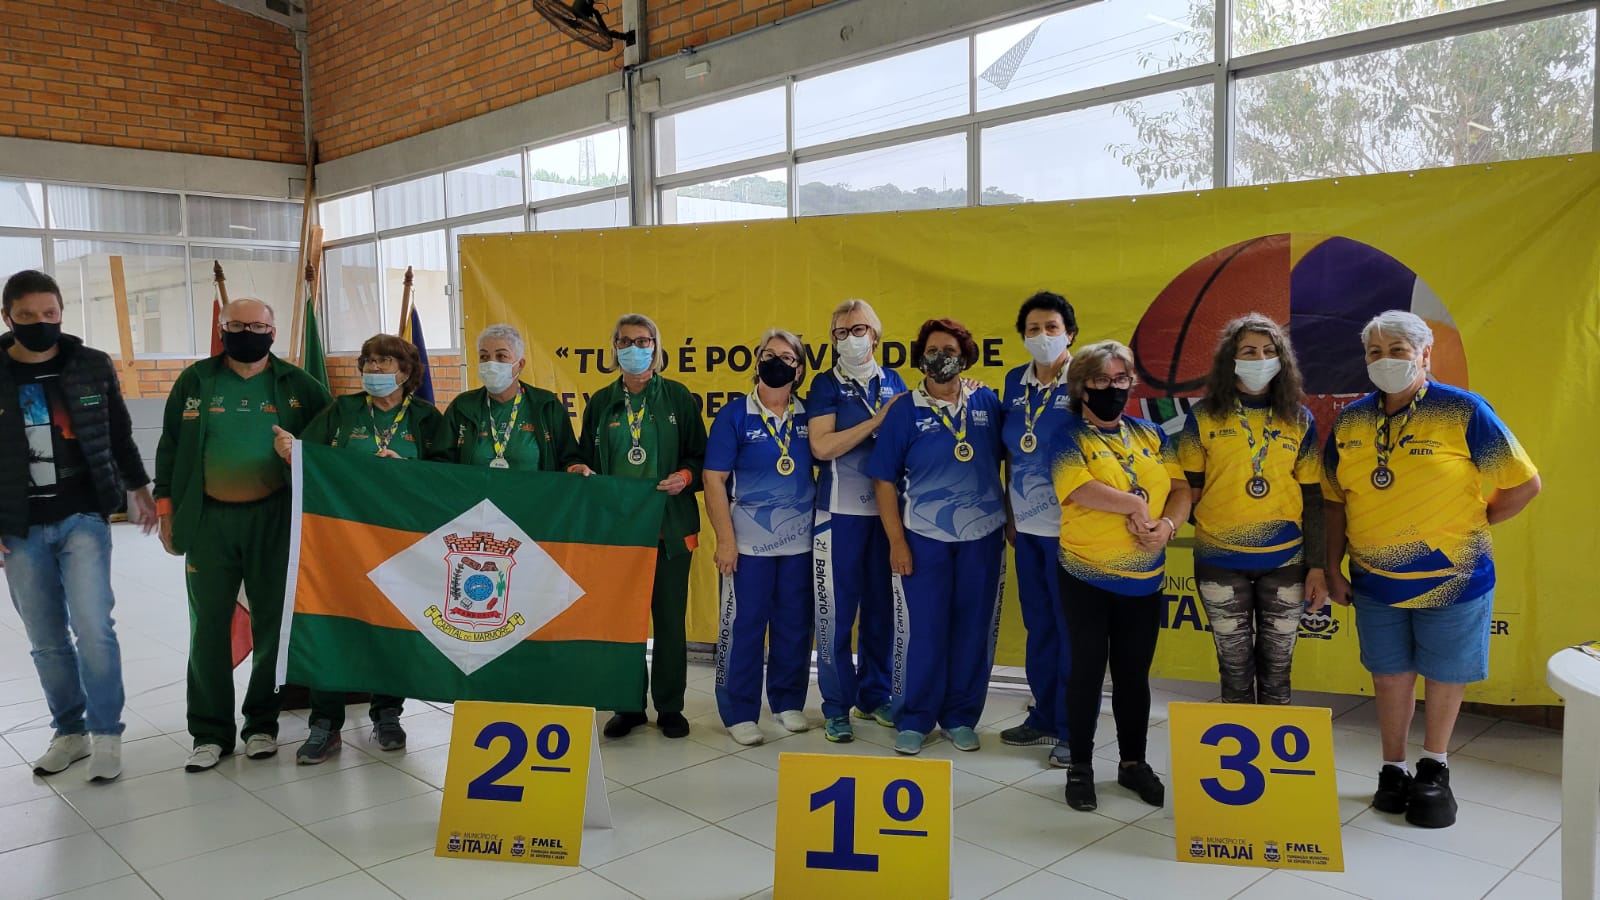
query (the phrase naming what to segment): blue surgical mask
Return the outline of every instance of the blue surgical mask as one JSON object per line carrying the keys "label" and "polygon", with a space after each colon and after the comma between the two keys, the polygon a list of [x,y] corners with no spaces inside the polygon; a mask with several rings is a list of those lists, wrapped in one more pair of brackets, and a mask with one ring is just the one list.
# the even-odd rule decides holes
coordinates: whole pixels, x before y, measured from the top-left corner
{"label": "blue surgical mask", "polygon": [[619,350],[616,354],[619,365],[625,373],[637,376],[651,369],[655,362],[655,353],[653,349],[629,346]]}
{"label": "blue surgical mask", "polygon": [[479,363],[478,373],[480,380],[490,393],[499,394],[509,389],[515,380],[514,365],[507,363],[487,360]]}
{"label": "blue surgical mask", "polygon": [[362,386],[367,394],[375,398],[382,398],[390,396],[398,388],[398,376],[394,373],[362,373]]}

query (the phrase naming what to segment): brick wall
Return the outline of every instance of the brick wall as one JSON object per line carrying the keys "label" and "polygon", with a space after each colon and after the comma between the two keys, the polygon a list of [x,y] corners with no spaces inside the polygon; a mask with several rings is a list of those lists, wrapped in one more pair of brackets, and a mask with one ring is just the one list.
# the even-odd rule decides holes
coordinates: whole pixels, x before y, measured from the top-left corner
{"label": "brick wall", "polygon": [[289,30],[210,0],[0,0],[0,135],[290,163],[304,163],[299,59]]}
{"label": "brick wall", "polygon": [[[314,127],[322,160],[331,160],[435,129],[600,77],[620,78],[622,59],[620,44],[608,52],[594,51],[555,31],[526,4],[499,0],[463,0],[429,7],[404,0],[315,0],[308,9]],[[687,44],[701,45],[821,5],[830,0],[651,0],[646,7],[649,58],[671,55]],[[619,14],[612,11],[607,23],[620,29]]]}
{"label": "brick wall", "polygon": [[[146,400],[164,400],[180,372],[195,361],[183,359],[141,359],[134,362],[132,376],[123,373],[121,386],[125,396],[133,397],[136,384],[139,397]],[[436,403],[441,409],[463,389],[459,356],[433,356],[431,360]],[[335,396],[361,391],[361,380],[353,356],[337,356],[326,359],[331,391]]]}

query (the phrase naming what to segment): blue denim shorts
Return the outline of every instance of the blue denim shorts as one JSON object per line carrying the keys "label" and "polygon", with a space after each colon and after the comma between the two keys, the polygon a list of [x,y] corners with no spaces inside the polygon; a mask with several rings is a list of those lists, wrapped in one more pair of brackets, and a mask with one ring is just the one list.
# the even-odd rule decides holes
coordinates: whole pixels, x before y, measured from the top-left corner
{"label": "blue denim shorts", "polygon": [[1494,593],[1492,589],[1478,597],[1440,608],[1424,609],[1397,608],[1355,595],[1354,602],[1361,663],[1373,675],[1387,675],[1417,672],[1425,678],[1444,683],[1467,684],[1487,679],[1488,655]]}

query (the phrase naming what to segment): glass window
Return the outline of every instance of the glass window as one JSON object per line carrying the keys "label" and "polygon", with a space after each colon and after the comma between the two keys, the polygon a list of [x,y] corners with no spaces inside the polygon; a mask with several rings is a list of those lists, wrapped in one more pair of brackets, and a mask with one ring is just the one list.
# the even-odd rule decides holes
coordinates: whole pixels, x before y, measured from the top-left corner
{"label": "glass window", "polygon": [[379,231],[426,223],[444,218],[444,179],[441,173],[379,188],[375,191],[376,224]]}
{"label": "glass window", "polygon": [[1266,183],[1448,166],[1588,151],[1594,139],[1595,12],[1585,12],[1391,49],[1238,81],[1233,170],[1237,183]]}
{"label": "glass window", "polygon": [[656,120],[654,129],[657,174],[671,175],[786,151],[787,135],[785,87],[778,87],[757,93],[661,117]]}
{"label": "glass window", "polygon": [[1350,33],[1393,23],[1413,20],[1437,14],[1487,4],[1495,0],[1388,0],[1378,3],[1331,0],[1235,0],[1232,26],[1235,54],[1242,55]]}
{"label": "glass window", "polygon": [[133,349],[136,355],[171,354],[190,356],[193,352],[193,329],[185,247],[178,245],[151,245],[101,241],[57,240],[54,247],[56,272],[62,289],[67,322],[84,321],[84,340],[116,357],[120,351],[120,338],[111,272],[113,259],[121,259]]}
{"label": "glass window", "polygon": [[528,154],[529,202],[536,203],[542,200],[625,184],[629,179],[629,166],[626,133],[624,129],[616,129],[530,150]]}
{"label": "glass window", "polygon": [[996,204],[1135,194],[1212,187],[1213,178],[1213,88],[1209,85],[986,128],[981,138],[982,204]]}
{"label": "glass window", "polygon": [[381,298],[376,245],[369,242],[325,250],[323,267],[325,320],[321,324],[327,338],[325,352],[356,352],[366,339],[385,329],[385,317]]}
{"label": "glass window", "polygon": [[518,154],[453,170],[447,173],[445,178],[447,211],[452,217],[522,204],[522,157]]}
{"label": "glass window", "polygon": [[937,208],[966,205],[967,198],[967,167],[966,134],[962,133],[798,165],[796,177],[799,182],[799,215],[813,215]]}
{"label": "glass window", "polygon": [[794,89],[795,146],[815,145],[966,114],[970,111],[968,41],[963,39],[799,81]]}
{"label": "glass window", "polygon": [[261,249],[233,246],[196,246],[190,250],[194,327],[198,354],[208,354],[210,347],[212,301],[217,297],[213,268],[219,261],[223,267],[229,298],[252,298],[261,300],[269,305],[279,326],[273,349],[278,355],[287,357],[293,352],[292,339],[295,293],[304,282],[296,250]]}
{"label": "glass window", "polygon": [[519,215],[498,219],[459,226],[451,230],[451,242],[453,246],[455,237],[465,235],[519,233],[527,231],[524,216]]}
{"label": "glass window", "polygon": [[627,195],[613,199],[554,210],[539,210],[534,213],[534,229],[540,231],[625,227],[630,224],[629,200]]}
{"label": "glass window", "polygon": [[776,169],[770,171],[661,191],[662,224],[689,223],[781,218],[788,216],[788,181],[786,170]]}
{"label": "glass window", "polygon": [[431,348],[441,348],[455,344],[448,285],[450,281],[445,231],[437,230],[382,240],[380,244],[386,315],[385,323],[375,330],[393,332],[398,328],[402,306],[405,272],[409,266],[413,271],[413,302],[418,310],[425,341],[431,337]]}
{"label": "glass window", "polygon": [[374,229],[374,218],[371,192],[365,191],[318,204],[318,222],[324,229],[324,242],[333,242],[344,238],[370,234]]}
{"label": "glass window", "polygon": [[1082,5],[1069,10],[979,33],[975,41],[978,109],[990,110],[1214,61],[1215,12],[1213,0],[1118,0]]}
{"label": "glass window", "polygon": [[42,240],[37,237],[20,237],[0,236],[0,280],[26,269],[42,270],[44,265]]}
{"label": "glass window", "polygon": [[177,194],[120,190],[52,184],[49,189],[49,217],[53,228],[73,230],[160,235],[179,235],[182,227],[181,197]]}
{"label": "glass window", "polygon": [[43,187],[38,183],[4,180],[0,180],[0,226],[19,227],[41,227],[45,222]]}
{"label": "glass window", "polygon": [[187,197],[189,236],[298,243],[302,216],[300,203],[191,195]]}

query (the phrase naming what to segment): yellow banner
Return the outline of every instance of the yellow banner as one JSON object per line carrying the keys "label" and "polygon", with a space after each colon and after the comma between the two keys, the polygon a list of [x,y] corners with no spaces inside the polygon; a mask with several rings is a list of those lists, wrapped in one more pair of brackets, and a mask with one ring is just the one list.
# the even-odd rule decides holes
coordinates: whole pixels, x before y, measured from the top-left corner
{"label": "yellow banner", "polygon": [[[1502,703],[1555,703],[1543,677],[1548,654],[1578,638],[1600,636],[1600,604],[1593,603],[1588,560],[1600,558],[1588,457],[1600,432],[1584,406],[1600,382],[1600,156],[1589,154],[1506,164],[1148,197],[920,212],[598,231],[462,237],[460,244],[462,298],[468,339],[487,323],[510,322],[528,337],[528,379],[564,395],[575,418],[588,395],[616,377],[609,341],[616,317],[637,310],[660,324],[670,377],[686,383],[710,414],[751,388],[751,345],[767,327],[787,327],[805,337],[812,359],[827,364],[829,311],[846,297],[869,299],[885,323],[885,364],[904,368],[905,346],[925,318],[950,315],[970,327],[984,349],[974,375],[998,389],[1006,371],[1028,359],[1013,326],[1020,301],[1041,288],[1063,293],[1076,308],[1083,342],[1115,337],[1136,347],[1144,383],[1136,394],[1145,414],[1170,423],[1198,390],[1220,324],[1253,309],[1289,322],[1321,422],[1366,386],[1358,331],[1362,322],[1383,308],[1412,309],[1436,324],[1438,377],[1484,394],[1523,442],[1543,474],[1545,491],[1523,515],[1494,529],[1498,576],[1489,680],[1468,689],[1468,700]],[[1211,680],[1217,668],[1186,549],[1169,553],[1166,626],[1154,669],[1160,676]],[[1293,669],[1296,688],[1369,694],[1371,681],[1359,664],[1352,614],[1343,608],[1304,623]],[[700,552],[691,578],[690,640],[714,641],[717,600],[710,553]],[[1022,663],[1023,633],[1012,584],[1007,591],[997,663]]]}

